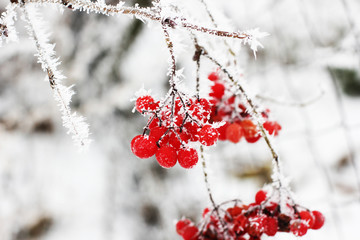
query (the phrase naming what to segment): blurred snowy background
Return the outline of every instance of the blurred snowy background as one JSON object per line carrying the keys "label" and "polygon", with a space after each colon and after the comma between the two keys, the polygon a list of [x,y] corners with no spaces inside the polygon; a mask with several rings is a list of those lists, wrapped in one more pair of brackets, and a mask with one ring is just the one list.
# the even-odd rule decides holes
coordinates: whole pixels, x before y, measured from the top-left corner
{"label": "blurred snowy background", "polygon": [[[133,104],[130,100],[142,85],[160,97],[167,91],[167,64],[168,54],[161,30],[156,24],[146,25],[137,20],[126,17],[110,17],[67,10],[62,14],[54,8],[48,6],[40,8],[52,33],[51,41],[56,43],[56,50],[62,61],[61,69],[67,77],[67,85],[75,84],[76,94],[71,107],[86,117],[90,125],[93,142],[87,153],[79,153],[62,126],[60,115],[45,75],[34,57],[35,44],[27,37],[23,21],[19,20],[16,25],[21,42],[6,45],[0,48],[0,240],[28,240],[33,239],[56,240],[145,240],[181,239],[175,232],[174,221],[184,216],[197,220],[209,202],[202,176],[200,164],[190,171],[177,166],[169,170],[161,169],[154,159],[138,160],[130,151],[130,139],[142,131],[145,121],[140,115],[132,113]],[[249,85],[258,92],[258,101],[272,110],[272,115],[284,129],[275,140],[283,162],[285,174],[291,178],[291,186],[300,204],[324,212],[327,221],[323,229],[309,232],[303,239],[349,240],[357,237],[360,220],[359,176],[360,120],[360,16],[360,2],[355,0],[284,1],[280,0],[232,0],[220,1],[208,0],[209,5],[220,25],[243,30],[258,27],[272,35],[261,41],[266,48],[259,50],[256,61],[248,47],[243,47],[240,52],[242,66]],[[243,141],[235,145],[228,142],[222,142],[208,150],[211,185],[217,202],[238,198],[251,202],[257,190],[270,181],[271,167],[270,156],[263,140],[253,145]],[[195,67],[191,59],[194,50],[186,48],[179,56],[179,67],[185,67],[185,84],[193,91]],[[186,10],[196,12],[195,20],[208,22],[195,0],[177,1],[192,7]],[[205,63],[201,76],[204,81],[214,66]],[[142,6],[150,5],[148,0],[134,1],[125,1],[129,6],[137,2]],[[279,234],[275,239],[296,239],[288,234]],[[3,11],[8,1],[0,0],[0,11]],[[106,1],[113,5],[117,1]]]}

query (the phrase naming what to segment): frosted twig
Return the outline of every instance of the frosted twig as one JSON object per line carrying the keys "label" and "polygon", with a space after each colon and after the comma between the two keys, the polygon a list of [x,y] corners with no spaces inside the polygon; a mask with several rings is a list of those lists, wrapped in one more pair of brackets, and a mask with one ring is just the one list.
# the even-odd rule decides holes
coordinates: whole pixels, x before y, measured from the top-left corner
{"label": "frosted twig", "polygon": [[36,44],[38,61],[41,65],[43,70],[47,73],[50,85],[53,90],[55,100],[57,101],[61,111],[63,124],[68,130],[67,134],[72,134],[72,137],[76,145],[80,146],[82,149],[88,146],[90,142],[88,125],[83,117],[76,114],[76,112],[72,113],[70,106],[71,98],[74,93],[71,88],[73,88],[62,85],[62,80],[66,77],[56,68],[60,64],[55,55],[54,45],[48,43],[48,34],[43,31],[43,27],[41,24],[42,20],[40,16],[36,13],[35,9],[25,5],[21,7],[24,20],[28,23],[27,27],[28,33],[35,43]]}
{"label": "frosted twig", "polygon": [[221,70],[227,76],[230,81],[239,91],[245,99],[249,107],[250,113],[257,125],[272,155],[274,165],[274,169],[273,178],[275,184],[278,184],[278,187],[281,188],[287,186],[283,182],[283,177],[279,160],[279,157],[272,143],[266,130],[265,129],[261,120],[262,119],[253,101],[249,96],[246,91],[243,87],[222,64],[213,57],[209,55],[205,50],[203,55],[206,57],[218,66]]}
{"label": "frosted twig", "polygon": [[6,39],[6,42],[17,41],[18,39],[16,31],[14,25],[15,20],[17,19],[16,11],[17,5],[15,4],[11,4],[11,3],[7,5],[6,10],[6,11],[1,14],[0,21],[0,47],[2,44],[3,39]]}

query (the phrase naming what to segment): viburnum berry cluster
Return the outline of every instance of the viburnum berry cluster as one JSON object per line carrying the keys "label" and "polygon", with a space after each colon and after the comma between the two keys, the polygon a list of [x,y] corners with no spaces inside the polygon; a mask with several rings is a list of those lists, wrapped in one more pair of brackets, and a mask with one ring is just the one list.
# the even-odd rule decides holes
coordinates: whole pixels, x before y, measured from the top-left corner
{"label": "viburnum berry cluster", "polygon": [[143,95],[137,98],[135,105],[136,110],[149,118],[148,122],[144,130],[144,133],[133,138],[131,145],[132,152],[139,158],[148,158],[155,155],[159,165],[165,168],[170,168],[176,165],[177,161],[183,168],[192,168],[198,161],[198,154],[195,148],[197,143],[207,146],[212,146],[217,142],[219,135],[216,125],[208,122],[211,110],[210,102],[204,98],[188,98],[177,90],[173,88],[170,93],[163,103],[159,101],[155,101],[153,97],[149,95]]}
{"label": "viburnum berry cluster", "polygon": [[[210,95],[213,99],[211,101],[212,105],[210,117],[210,122],[219,122],[223,121],[226,123],[219,128],[219,140],[223,141],[227,140],[234,143],[237,143],[244,137],[247,142],[251,143],[255,143],[261,138],[261,134],[256,125],[251,119],[251,116],[248,112],[242,99],[232,92],[230,87],[227,87],[227,82],[221,77],[219,72],[215,71],[208,74],[208,79],[213,82],[211,89]],[[265,109],[267,110],[260,112],[265,121],[263,125],[270,135],[277,136],[282,127],[275,121],[270,121],[269,118],[270,109]]]}
{"label": "viburnum berry cluster", "polygon": [[[323,226],[325,219],[322,213],[318,211],[311,211],[297,204],[289,197],[284,200],[278,195],[274,194],[270,195],[265,190],[259,190],[256,194],[254,202],[247,205],[243,204],[240,200],[234,200],[223,203],[211,210],[207,208],[203,211],[202,220],[197,226],[188,219],[184,218],[178,221],[176,225],[176,232],[185,240],[260,240],[263,235],[274,236],[279,232],[290,232],[296,236],[302,236],[306,234],[309,229],[317,230]],[[233,205],[225,209],[225,205]]]}

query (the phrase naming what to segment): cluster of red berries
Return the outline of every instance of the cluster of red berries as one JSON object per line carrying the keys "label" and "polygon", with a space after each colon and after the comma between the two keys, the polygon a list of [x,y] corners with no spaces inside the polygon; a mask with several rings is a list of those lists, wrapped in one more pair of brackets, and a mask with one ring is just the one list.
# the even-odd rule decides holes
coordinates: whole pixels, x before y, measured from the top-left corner
{"label": "cluster of red berries", "polygon": [[163,104],[155,100],[149,95],[140,96],[136,101],[135,106],[136,110],[145,115],[149,116],[149,120],[143,135],[139,135],[133,138],[131,145],[132,152],[139,158],[148,158],[155,155],[158,162],[163,168],[170,168],[176,165],[177,161],[183,168],[192,168],[198,161],[198,152],[193,148],[189,147],[189,142],[198,142],[206,146],[211,146],[217,142],[219,135],[217,129],[208,123],[211,110],[210,102],[203,98],[186,99],[180,95],[174,95],[178,92],[172,92],[171,98]]}
{"label": "cluster of red berries", "polygon": [[295,204],[291,204],[287,203],[285,211],[281,208],[278,202],[272,201],[265,191],[259,190],[255,197],[255,202],[248,205],[240,204],[239,201],[234,201],[235,205],[226,209],[218,208],[213,210],[205,209],[203,213],[203,220],[198,228],[192,221],[186,219],[182,219],[177,222],[176,227],[177,233],[185,240],[260,240],[262,235],[273,236],[278,232],[290,232],[297,236],[302,236],[306,234],[309,229],[319,229],[323,226],[325,219],[323,215],[318,211],[310,211]]}
{"label": "cluster of red berries", "polygon": [[[227,140],[234,143],[238,143],[243,136],[247,142],[252,143],[256,142],[262,137],[256,125],[251,120],[250,114],[246,110],[245,105],[238,100],[241,100],[231,93],[226,92],[225,82],[220,78],[217,72],[213,72],[208,75],[208,79],[214,82],[211,88],[210,96],[213,97],[211,101],[212,105],[210,117],[210,122],[216,122],[225,121],[225,124],[218,129],[219,133],[219,140]],[[269,132],[269,134],[277,136],[282,127],[275,121],[268,120],[269,109],[261,113],[263,118],[266,120],[263,125],[265,129]]]}

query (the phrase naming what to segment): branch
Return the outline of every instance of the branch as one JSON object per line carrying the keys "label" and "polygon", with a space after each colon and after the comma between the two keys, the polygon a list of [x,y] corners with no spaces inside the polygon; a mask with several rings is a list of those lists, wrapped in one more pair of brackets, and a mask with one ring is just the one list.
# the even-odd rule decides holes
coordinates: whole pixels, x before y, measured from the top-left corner
{"label": "branch", "polygon": [[91,141],[89,138],[88,124],[83,120],[85,120],[82,116],[78,116],[76,113],[72,113],[70,106],[71,98],[74,93],[70,87],[67,87],[61,84],[61,80],[65,78],[56,67],[60,64],[55,56],[54,45],[48,43],[48,34],[45,33],[41,25],[42,19],[36,14],[35,10],[27,6],[22,6],[23,16],[28,25],[27,26],[28,33],[35,43],[36,44],[38,61],[41,64],[43,71],[47,72],[50,85],[53,90],[55,100],[57,101],[61,111],[64,126],[68,129],[68,134],[72,134],[72,137],[76,145],[78,145],[83,148],[88,146]]}

